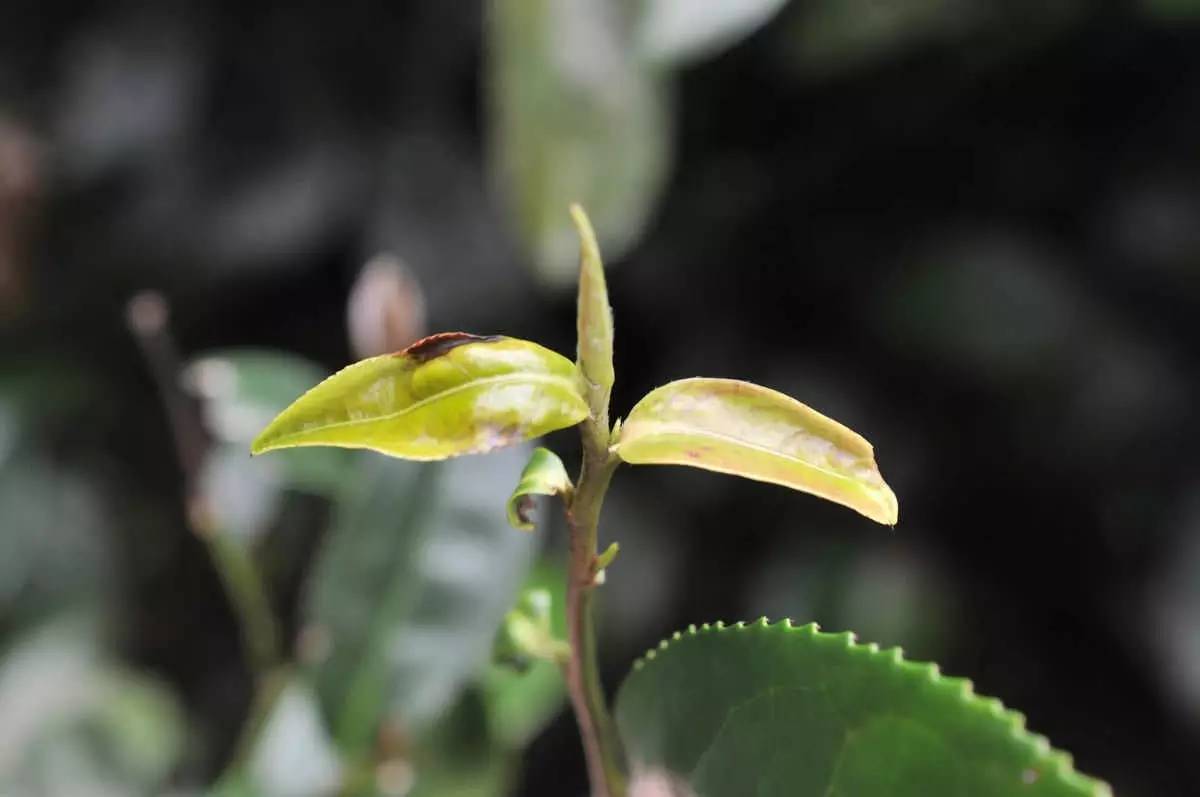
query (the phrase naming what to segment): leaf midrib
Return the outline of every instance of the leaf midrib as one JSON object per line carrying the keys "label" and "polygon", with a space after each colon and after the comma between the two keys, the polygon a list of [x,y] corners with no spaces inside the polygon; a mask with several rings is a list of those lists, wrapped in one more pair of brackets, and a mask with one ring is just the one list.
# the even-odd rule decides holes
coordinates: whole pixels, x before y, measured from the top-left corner
{"label": "leaf midrib", "polygon": [[292,432],[277,439],[274,444],[278,446],[312,433],[317,432],[384,422],[396,419],[419,410],[434,402],[468,390],[500,383],[526,381],[567,387],[569,393],[574,395],[572,379],[542,374],[506,374],[497,376],[480,378],[440,392],[417,401],[395,412],[370,418],[343,421],[325,424],[319,427],[298,432]]}

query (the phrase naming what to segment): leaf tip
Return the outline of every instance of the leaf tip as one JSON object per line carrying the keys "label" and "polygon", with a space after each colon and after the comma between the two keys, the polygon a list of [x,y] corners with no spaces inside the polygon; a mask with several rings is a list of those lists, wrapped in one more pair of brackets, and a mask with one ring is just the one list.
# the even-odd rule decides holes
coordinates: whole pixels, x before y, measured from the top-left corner
{"label": "leaf tip", "polygon": [[257,456],[280,447],[276,445],[275,423],[273,421],[257,435],[251,443],[250,448],[250,452],[251,456]]}

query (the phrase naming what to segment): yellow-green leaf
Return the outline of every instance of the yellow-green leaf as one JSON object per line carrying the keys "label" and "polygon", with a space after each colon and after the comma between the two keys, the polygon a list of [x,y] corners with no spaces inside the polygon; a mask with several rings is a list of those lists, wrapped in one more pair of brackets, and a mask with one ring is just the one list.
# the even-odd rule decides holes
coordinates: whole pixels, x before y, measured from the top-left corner
{"label": "yellow-green leaf", "polygon": [[580,270],[577,309],[577,358],[580,371],[588,382],[589,392],[595,392],[595,396],[589,396],[592,410],[597,416],[607,407],[608,396],[615,379],[613,364],[613,322],[602,261],[595,233],[586,212],[576,203],[569,208],[580,239]]}
{"label": "yellow-green leaf", "polygon": [[469,453],[481,453],[578,423],[588,416],[588,406],[580,393],[575,365],[564,357],[532,342],[499,336],[483,337],[454,332],[428,336],[396,354],[369,358],[341,370],[304,394],[272,421],[253,443],[253,453],[299,446],[330,446],[371,449],[392,456],[417,460],[436,460]]}
{"label": "yellow-green leaf", "polygon": [[634,464],[669,464],[686,465],[791,487],[849,507],[879,523],[896,524],[898,512],[897,499],[883,479],[875,463],[872,446],[857,433],[788,396],[751,383],[725,379],[694,378],[672,382],[645,395],[622,424],[616,449],[622,460]]}
{"label": "yellow-green leaf", "polygon": [[550,450],[539,447],[533,451],[528,462],[522,472],[517,486],[508,500],[507,511],[509,523],[515,528],[528,531],[535,527],[528,515],[534,495],[554,496],[567,494],[572,490],[573,486],[560,458]]}

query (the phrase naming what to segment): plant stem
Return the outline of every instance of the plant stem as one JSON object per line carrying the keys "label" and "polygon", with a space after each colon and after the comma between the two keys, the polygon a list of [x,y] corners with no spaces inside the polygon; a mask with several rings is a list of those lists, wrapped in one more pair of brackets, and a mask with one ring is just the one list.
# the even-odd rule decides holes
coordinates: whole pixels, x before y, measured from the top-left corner
{"label": "plant stem", "polygon": [[240,541],[234,540],[218,532],[200,532],[237,619],[251,671],[260,683],[270,678],[279,665],[280,633],[266,590],[256,565]]}
{"label": "plant stem", "polygon": [[127,323],[137,342],[149,367],[166,410],[184,484],[186,517],[192,532],[203,542],[235,616],[254,683],[254,698],[235,751],[232,769],[240,765],[252,746],[286,681],[286,669],[280,666],[280,632],[264,582],[249,552],[237,541],[212,528],[200,490],[200,471],[210,442],[202,424],[197,405],[179,388],[181,364],[169,326],[169,308],[164,297],[154,292],[144,292],[134,297],[127,306]]}
{"label": "plant stem", "polygon": [[600,682],[592,606],[595,588],[598,521],[603,500],[619,460],[608,452],[608,434],[606,418],[586,420],[582,429],[584,446],[583,465],[568,513],[570,529],[570,555],[567,590],[567,616],[570,657],[566,666],[567,687],[579,726],[594,797],[625,797],[626,789],[622,755],[619,742]]}

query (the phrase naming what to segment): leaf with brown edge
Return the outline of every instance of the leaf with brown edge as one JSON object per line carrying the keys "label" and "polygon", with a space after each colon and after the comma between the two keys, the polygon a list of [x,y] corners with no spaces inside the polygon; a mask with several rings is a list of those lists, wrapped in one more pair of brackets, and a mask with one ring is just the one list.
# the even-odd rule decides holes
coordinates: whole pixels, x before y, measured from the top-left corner
{"label": "leaf with brown edge", "polygon": [[573,485],[560,458],[554,452],[538,446],[532,453],[507,504],[507,514],[510,525],[519,530],[530,531],[534,529],[534,524],[530,515],[535,495],[551,496],[558,495],[569,496],[573,489]]}
{"label": "leaf with brown edge", "polygon": [[633,464],[667,464],[686,465],[772,483],[813,494],[848,507],[879,523],[895,525],[898,514],[897,499],[878,471],[871,444],[850,429],[786,395],[755,384],[729,379],[694,378],[672,382],[649,393],[636,405],[621,426],[616,450],[623,461]]}
{"label": "leaf with brown edge", "polygon": [[364,359],[334,374],[296,400],[267,426],[252,445],[253,454],[299,446],[328,446],[369,449],[405,459],[434,460],[492,450],[578,423],[588,416],[588,405],[580,393],[575,365],[561,355],[532,342],[500,336],[481,337],[457,331],[429,336],[397,353]]}

